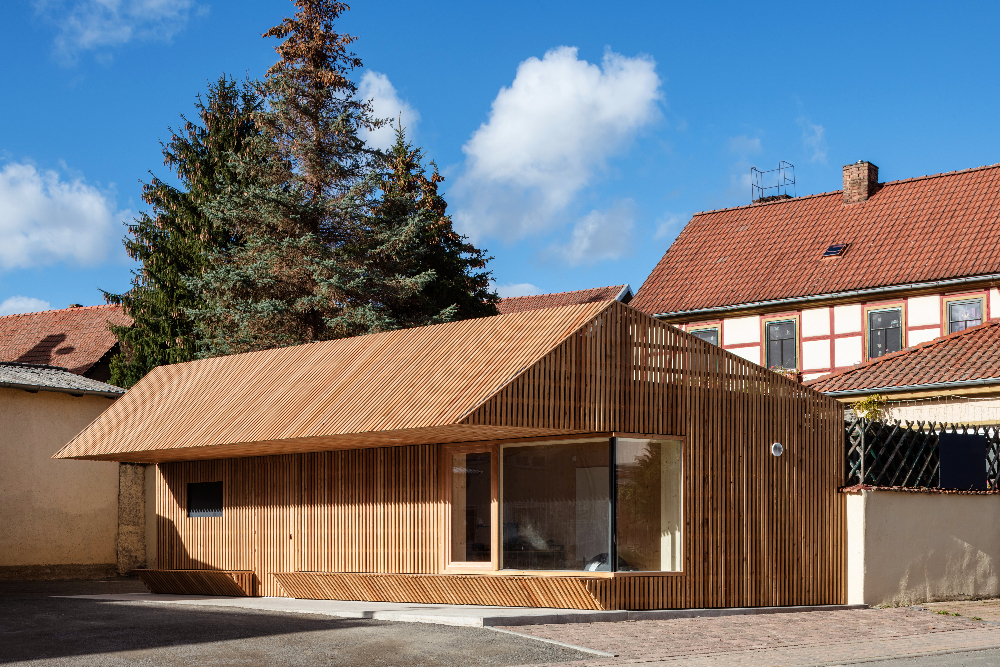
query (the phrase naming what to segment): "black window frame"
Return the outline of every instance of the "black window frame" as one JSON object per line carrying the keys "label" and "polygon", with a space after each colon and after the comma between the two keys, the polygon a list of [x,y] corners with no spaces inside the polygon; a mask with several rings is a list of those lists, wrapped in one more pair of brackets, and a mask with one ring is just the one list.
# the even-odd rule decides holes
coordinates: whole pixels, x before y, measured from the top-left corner
{"label": "black window frame", "polygon": [[[949,334],[964,330],[973,326],[977,326],[985,321],[985,300],[981,297],[972,297],[974,298],[952,300],[947,302],[946,314],[947,326],[947,333]],[[955,306],[969,305],[974,303],[979,305],[979,320],[976,324],[968,325],[975,320],[952,320],[952,308]],[[953,322],[962,322],[964,326],[960,329],[953,329]]]}
{"label": "black window frame", "polygon": [[[719,327],[700,327],[689,331],[694,336],[711,344],[718,346],[720,345],[721,333]],[[715,342],[706,339],[699,335],[706,332],[713,332],[716,340]]]}
{"label": "black window frame", "polygon": [[[904,329],[902,325],[903,321],[903,310],[902,307],[880,308],[867,311],[867,322],[868,358],[869,360],[877,358],[899,351],[905,347],[903,339]],[[876,330],[873,326],[872,316],[893,312],[898,314],[899,322],[898,327],[894,327],[898,330],[898,348],[894,349],[889,349],[889,333],[882,333],[883,344],[885,349],[881,354],[872,354],[876,347],[875,336],[873,335]],[[887,332],[893,329],[893,327],[881,327],[877,331]]]}
{"label": "black window frame", "polygon": [[187,501],[187,518],[201,518],[222,517],[224,513],[224,489],[222,480],[203,482],[190,482],[186,485]]}
{"label": "black window frame", "polygon": [[[798,365],[798,324],[795,318],[766,321],[764,329],[764,360],[767,368],[774,370],[799,370]],[[772,341],[771,336],[771,328],[777,326],[791,324],[792,328],[792,334],[791,338],[786,338],[774,339],[777,341],[791,341],[792,365],[788,366],[784,365],[786,346],[782,343],[781,350],[781,365],[776,364],[772,364],[771,345]]]}

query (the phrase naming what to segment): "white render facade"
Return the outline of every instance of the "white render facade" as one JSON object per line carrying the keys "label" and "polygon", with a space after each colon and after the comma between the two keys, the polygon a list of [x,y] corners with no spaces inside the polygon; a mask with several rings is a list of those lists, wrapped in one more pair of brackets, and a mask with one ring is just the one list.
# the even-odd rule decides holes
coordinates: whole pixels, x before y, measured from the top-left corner
{"label": "white render facade", "polygon": [[[739,356],[763,366],[795,369],[806,380],[853,366],[880,355],[877,338],[887,336],[878,328],[882,319],[898,325],[891,332],[892,343],[884,353],[916,345],[950,333],[966,322],[953,319],[978,311],[981,322],[968,321],[967,325],[1000,318],[1000,290],[990,287],[907,296],[899,295],[836,305],[793,308],[749,315],[737,313],[732,316],[684,321],[671,318],[673,324],[717,344]],[[767,341],[780,328],[780,335],[787,337],[783,353],[777,352],[772,340],[770,360]]]}

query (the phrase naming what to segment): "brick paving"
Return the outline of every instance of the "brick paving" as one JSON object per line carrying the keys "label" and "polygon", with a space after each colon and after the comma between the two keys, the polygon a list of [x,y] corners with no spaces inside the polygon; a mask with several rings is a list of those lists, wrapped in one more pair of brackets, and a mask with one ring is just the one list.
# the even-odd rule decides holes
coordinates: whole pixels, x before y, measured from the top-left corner
{"label": "brick paving", "polygon": [[832,665],[891,658],[1000,647],[1000,626],[961,617],[940,615],[914,608],[899,608],[738,616],[616,623],[546,625],[505,628],[512,631],[617,654],[617,658],[601,658],[560,664],[591,667],[642,664],[726,665],[731,664],[766,667],[787,667],[811,665]]}

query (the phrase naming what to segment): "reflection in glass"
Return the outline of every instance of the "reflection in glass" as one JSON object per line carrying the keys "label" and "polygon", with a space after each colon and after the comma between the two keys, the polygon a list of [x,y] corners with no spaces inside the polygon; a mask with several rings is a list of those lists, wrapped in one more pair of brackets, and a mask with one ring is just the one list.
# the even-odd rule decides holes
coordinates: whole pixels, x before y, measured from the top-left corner
{"label": "reflection in glass", "polygon": [[643,439],[618,438],[616,450],[617,477],[616,516],[618,563],[618,571],[681,571],[681,443],[677,441],[659,441]]}
{"label": "reflection in glass", "polygon": [[606,439],[594,442],[504,447],[502,451],[502,518],[503,568],[525,570],[578,570],[608,568],[609,538],[609,445]]}
{"label": "reflection in glass", "polygon": [[491,456],[489,452],[456,454],[452,455],[451,562],[491,562]]}

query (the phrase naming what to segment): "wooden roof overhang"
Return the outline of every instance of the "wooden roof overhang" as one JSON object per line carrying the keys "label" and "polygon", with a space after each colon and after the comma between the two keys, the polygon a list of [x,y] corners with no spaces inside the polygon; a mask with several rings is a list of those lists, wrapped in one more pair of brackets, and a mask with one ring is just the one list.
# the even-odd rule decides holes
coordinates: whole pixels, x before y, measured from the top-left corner
{"label": "wooden roof overhang", "polygon": [[685,435],[687,402],[700,391],[783,395],[804,394],[836,404],[816,392],[770,372],[615,300],[531,311],[156,367],[53,457],[147,463],[298,453],[386,446],[488,441],[613,432]]}

